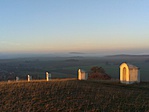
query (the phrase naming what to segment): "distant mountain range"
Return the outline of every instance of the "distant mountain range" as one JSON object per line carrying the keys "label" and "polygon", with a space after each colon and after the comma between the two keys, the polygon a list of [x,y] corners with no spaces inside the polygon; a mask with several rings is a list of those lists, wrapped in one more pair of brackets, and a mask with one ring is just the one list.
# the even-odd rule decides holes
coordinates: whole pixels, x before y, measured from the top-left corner
{"label": "distant mountain range", "polygon": [[86,53],[78,52],[69,52],[69,54],[84,54]]}
{"label": "distant mountain range", "polygon": [[1,53],[0,55],[0,59],[6,59],[21,58],[25,58],[40,57],[82,57],[82,55],[85,56],[85,54],[84,53],[76,52],[72,52],[68,53],[44,53],[46,54],[42,53],[44,54],[38,53],[21,53],[23,54],[19,53],[14,54],[12,53]]}
{"label": "distant mountain range", "polygon": [[[19,54],[7,53],[0,53],[0,59],[6,59],[19,58],[23,58],[38,57],[104,57],[100,54],[93,54],[89,53],[77,52],[70,52],[66,53],[47,53],[43,54],[39,53],[21,53],[23,54],[19,53],[21,54],[17,53]],[[111,55],[103,56],[106,58],[149,58],[149,55],[135,55],[123,54],[120,54],[116,55]]]}
{"label": "distant mountain range", "polygon": [[133,55],[123,54],[120,54],[116,55],[109,55],[104,57],[115,58],[149,58],[149,55]]}

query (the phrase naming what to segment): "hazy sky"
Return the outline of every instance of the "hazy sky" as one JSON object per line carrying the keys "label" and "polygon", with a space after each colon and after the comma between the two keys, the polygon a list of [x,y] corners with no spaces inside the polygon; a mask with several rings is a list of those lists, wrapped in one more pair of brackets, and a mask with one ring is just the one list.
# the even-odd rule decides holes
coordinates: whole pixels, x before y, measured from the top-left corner
{"label": "hazy sky", "polygon": [[111,54],[128,53],[145,54],[149,54],[149,0],[0,0],[0,53],[9,52],[13,53],[20,52],[59,52],[95,52]]}

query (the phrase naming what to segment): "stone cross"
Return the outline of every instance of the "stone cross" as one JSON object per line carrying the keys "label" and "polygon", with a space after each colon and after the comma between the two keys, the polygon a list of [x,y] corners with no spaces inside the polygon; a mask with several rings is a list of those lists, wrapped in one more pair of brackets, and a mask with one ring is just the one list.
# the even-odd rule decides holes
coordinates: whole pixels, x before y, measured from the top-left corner
{"label": "stone cross", "polygon": [[19,77],[16,77],[16,81],[19,81]]}

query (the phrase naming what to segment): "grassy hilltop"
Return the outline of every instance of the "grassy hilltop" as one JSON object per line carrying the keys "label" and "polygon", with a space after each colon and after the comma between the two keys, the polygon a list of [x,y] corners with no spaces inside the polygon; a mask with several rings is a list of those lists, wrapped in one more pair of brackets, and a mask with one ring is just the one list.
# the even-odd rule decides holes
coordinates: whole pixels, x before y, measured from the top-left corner
{"label": "grassy hilltop", "polygon": [[113,112],[117,111],[121,112],[128,111],[135,111],[144,112],[149,111],[149,84],[148,82],[144,82],[139,84],[128,85],[120,84],[119,82],[100,81],[90,81],[92,80],[84,81],[79,81],[75,79],[54,79],[56,80],[48,81],[34,81],[28,82],[24,81],[16,82],[0,82],[0,112],[46,112],[53,111],[51,112],[58,111],[80,111],[78,112],[85,111],[98,111]]}

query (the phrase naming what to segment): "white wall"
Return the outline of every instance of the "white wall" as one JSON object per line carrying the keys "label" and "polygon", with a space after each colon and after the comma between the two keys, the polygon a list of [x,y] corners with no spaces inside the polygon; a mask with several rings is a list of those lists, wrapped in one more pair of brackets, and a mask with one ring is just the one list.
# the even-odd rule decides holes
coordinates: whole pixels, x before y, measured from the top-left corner
{"label": "white wall", "polygon": [[[128,84],[136,82],[140,82],[140,70],[139,72],[138,68],[134,67],[133,68],[129,68],[127,64],[126,63],[122,63],[120,66],[120,80],[123,84],[124,83]],[[124,72],[123,74],[124,70],[123,72],[124,66],[126,69],[126,80],[124,80]]]}

